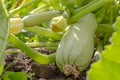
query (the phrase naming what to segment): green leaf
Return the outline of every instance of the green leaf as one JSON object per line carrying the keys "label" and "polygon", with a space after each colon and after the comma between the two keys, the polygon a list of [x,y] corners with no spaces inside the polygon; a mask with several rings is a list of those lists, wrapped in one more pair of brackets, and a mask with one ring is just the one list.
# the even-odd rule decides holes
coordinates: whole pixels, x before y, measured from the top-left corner
{"label": "green leaf", "polygon": [[5,73],[3,77],[3,80],[27,80],[27,75],[23,72],[9,72],[9,71]]}
{"label": "green leaf", "polygon": [[102,52],[102,59],[99,61],[93,64],[92,64],[91,68],[88,73],[87,78],[87,80],[120,80],[120,75],[119,77],[120,73],[120,25],[119,27],[120,23],[120,17],[118,17],[116,23],[115,21],[114,27],[116,28],[116,32],[114,32],[114,34],[112,36],[111,41],[111,45],[106,46],[105,50]]}
{"label": "green leaf", "polygon": [[4,52],[6,48],[8,36],[9,35],[9,31],[8,24],[9,26],[8,21],[8,16],[3,3],[3,0],[0,0],[0,20],[1,18],[0,23],[0,76],[3,71],[4,63],[5,57],[5,53]]}
{"label": "green leaf", "polygon": [[103,61],[98,62],[93,65],[92,64],[92,68],[89,72],[87,80],[120,80],[120,75],[119,77],[120,71],[120,64],[110,61],[106,59],[101,60]]}

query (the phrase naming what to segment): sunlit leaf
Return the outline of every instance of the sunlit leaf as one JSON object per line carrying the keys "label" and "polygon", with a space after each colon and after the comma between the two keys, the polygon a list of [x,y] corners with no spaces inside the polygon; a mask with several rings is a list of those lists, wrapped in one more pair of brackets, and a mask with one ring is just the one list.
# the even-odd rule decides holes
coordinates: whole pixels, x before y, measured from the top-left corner
{"label": "sunlit leaf", "polygon": [[116,22],[114,26],[116,28],[116,32],[114,32],[114,34],[112,36],[111,41],[111,45],[106,46],[105,50],[102,52],[102,59],[99,61],[93,64],[89,72],[88,73],[87,80],[120,80],[120,75],[119,77],[120,73],[120,25],[119,27],[120,23],[120,17],[118,17]]}

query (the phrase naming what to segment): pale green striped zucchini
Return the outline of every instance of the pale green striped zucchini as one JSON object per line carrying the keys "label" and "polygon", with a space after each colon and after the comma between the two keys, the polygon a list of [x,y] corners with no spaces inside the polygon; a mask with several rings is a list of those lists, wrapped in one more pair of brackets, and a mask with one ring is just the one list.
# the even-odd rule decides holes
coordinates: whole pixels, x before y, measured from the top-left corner
{"label": "pale green striped zucchini", "polygon": [[56,52],[56,63],[61,72],[64,72],[65,75],[73,75],[78,76],[80,73],[81,72],[87,68],[91,60],[93,54],[94,46],[94,34],[97,27],[97,24],[95,16],[91,13],[89,14],[83,18],[81,19],[76,23],[70,26],[72,27],[67,31],[69,32],[66,32],[61,41]]}

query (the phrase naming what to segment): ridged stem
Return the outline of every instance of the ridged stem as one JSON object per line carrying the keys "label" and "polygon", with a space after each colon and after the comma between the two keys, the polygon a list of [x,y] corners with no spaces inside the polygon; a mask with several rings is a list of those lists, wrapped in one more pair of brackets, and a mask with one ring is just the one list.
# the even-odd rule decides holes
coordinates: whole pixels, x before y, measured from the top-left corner
{"label": "ridged stem", "polygon": [[[93,0],[95,1],[91,2],[88,4],[84,6],[77,10],[77,12],[69,21],[70,25],[72,23],[74,23],[84,16],[93,11],[105,5],[106,4],[111,2],[115,0],[97,0],[99,1]],[[92,3],[92,4],[91,5],[91,3]],[[76,13],[76,10],[75,11]]]}
{"label": "ridged stem", "polygon": [[40,34],[44,36],[53,38],[57,40],[61,40],[63,34],[56,33],[49,29],[44,28],[37,26],[33,26],[35,27],[25,27],[24,29],[28,30],[29,31],[33,32],[37,34]]}
{"label": "ridged stem", "polygon": [[[24,43],[30,47],[34,48],[39,47],[57,47],[58,45],[58,43],[46,42],[40,42],[42,43],[36,42],[35,43],[33,42],[29,43]],[[12,44],[8,44],[7,47],[8,48],[14,48],[16,47]]]}
{"label": "ridged stem", "polygon": [[13,44],[22,51],[26,53],[27,57],[28,56],[37,62],[41,64],[49,64],[55,62],[55,54],[47,55],[41,53],[36,51],[37,50],[33,50],[33,49],[26,45],[14,35],[12,34],[10,34],[9,38],[9,42],[11,42]]}

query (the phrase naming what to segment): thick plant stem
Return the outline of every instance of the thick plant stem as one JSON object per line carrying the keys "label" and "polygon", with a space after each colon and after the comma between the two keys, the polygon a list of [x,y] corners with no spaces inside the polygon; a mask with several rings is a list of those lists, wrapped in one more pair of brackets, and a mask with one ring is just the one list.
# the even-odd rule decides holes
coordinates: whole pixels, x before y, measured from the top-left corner
{"label": "thick plant stem", "polygon": [[26,27],[38,25],[44,22],[49,21],[54,17],[58,16],[60,13],[60,11],[56,10],[50,10],[52,11],[48,11],[39,13],[26,16],[23,18],[24,26]]}
{"label": "thick plant stem", "polygon": [[[84,16],[93,11],[103,6],[108,3],[115,1],[113,0],[100,0],[96,1],[96,0],[84,6],[78,10],[76,11],[75,9],[75,12],[77,12],[76,15],[73,16],[69,21],[70,25],[72,23],[74,23]],[[79,12],[78,13],[78,11],[79,11]]]}
{"label": "thick plant stem", "polygon": [[29,31],[33,32],[37,34],[40,34],[44,36],[53,38],[57,40],[61,40],[62,36],[62,34],[56,33],[49,29],[44,28],[37,26],[33,26],[35,27],[27,27],[23,28]]}
{"label": "thick plant stem", "polygon": [[99,0],[93,0],[93,1],[88,3],[87,6],[82,5],[84,6],[81,8],[79,8],[75,9],[73,13],[74,15],[80,11],[82,10],[80,9],[86,8],[86,7],[94,4]]}
{"label": "thick plant stem", "polygon": [[9,39],[9,41],[22,51],[26,53],[27,57],[28,56],[37,62],[41,64],[49,64],[55,62],[55,54],[47,55],[40,53],[35,50],[34,50],[28,46],[26,45],[14,35],[12,34],[10,34]]}

